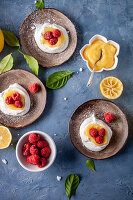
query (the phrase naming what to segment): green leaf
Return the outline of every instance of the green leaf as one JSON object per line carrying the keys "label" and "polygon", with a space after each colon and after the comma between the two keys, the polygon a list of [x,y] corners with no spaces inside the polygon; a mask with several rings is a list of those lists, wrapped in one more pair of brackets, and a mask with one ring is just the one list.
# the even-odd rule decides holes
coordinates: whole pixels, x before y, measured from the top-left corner
{"label": "green leaf", "polygon": [[[25,54],[23,54],[24,57],[27,63],[33,72],[37,75],[38,75],[39,67],[37,60],[33,57],[31,56],[29,56]],[[20,51],[19,50],[19,52],[20,52]]]}
{"label": "green leaf", "polygon": [[78,175],[74,174],[70,174],[66,179],[65,184],[65,189],[66,193],[69,198],[69,200],[70,200],[72,196],[75,192],[79,184],[79,179]]}
{"label": "green leaf", "polygon": [[18,39],[12,32],[8,31],[4,30],[6,31],[3,31],[4,37],[4,39],[7,44],[8,45],[12,47],[18,46],[19,48],[20,46],[20,44]]}
{"label": "green leaf", "polygon": [[93,160],[89,159],[86,161],[86,166],[90,169],[94,171],[95,171],[95,165]]}
{"label": "green leaf", "polygon": [[18,142],[18,139],[17,141],[13,143],[14,149],[15,150],[16,150],[16,146]]}
{"label": "green leaf", "polygon": [[12,70],[13,64],[13,58],[11,54],[10,54],[6,56],[1,60],[0,65],[0,74],[4,72],[9,71],[11,68]]}
{"label": "green leaf", "polygon": [[37,1],[36,4],[36,8],[39,9],[43,9],[45,6],[45,4],[43,0],[39,0],[41,1]]}
{"label": "green leaf", "polygon": [[74,72],[75,71],[58,71],[60,72],[56,72],[52,74],[47,78],[46,82],[46,86],[51,89],[57,89],[63,87],[67,82],[70,78],[71,76]]}

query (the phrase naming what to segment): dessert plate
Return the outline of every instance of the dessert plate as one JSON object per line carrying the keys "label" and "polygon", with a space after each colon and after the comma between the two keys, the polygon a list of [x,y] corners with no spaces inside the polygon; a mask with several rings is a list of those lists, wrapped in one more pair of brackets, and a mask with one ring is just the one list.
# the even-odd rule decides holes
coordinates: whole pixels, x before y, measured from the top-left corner
{"label": "dessert plate", "polygon": [[[78,151],[87,157],[95,159],[105,159],[110,157],[113,156],[120,151],[126,142],[128,137],[128,133],[129,129],[127,120],[125,115],[119,107],[111,101],[99,99],[95,99],[84,103],[77,108],[73,114],[70,120],[69,125],[69,132],[71,141]],[[104,113],[107,113],[105,112],[109,112],[115,115],[115,121],[107,125],[112,129],[113,134],[109,144],[105,149],[99,152],[96,152],[88,150],[82,143],[79,132],[80,128],[80,126],[85,119],[89,117],[93,114],[95,114],[95,117],[105,122],[104,117]]]}
{"label": "dessert plate", "polygon": [[[17,83],[19,84],[26,89],[30,96],[31,104],[31,106],[29,112],[23,116],[13,116],[7,115],[3,113],[0,110],[0,123],[8,127],[15,128],[22,128],[29,125],[39,118],[39,117],[42,113],[45,107],[46,101],[46,90],[43,84],[36,76],[29,72],[21,69],[16,69],[4,73],[0,75],[0,93],[9,87],[9,85],[14,84],[12,83]],[[33,94],[34,93],[29,92],[28,87],[30,84],[36,83],[34,82],[38,83],[39,87],[39,91],[37,93]]]}
{"label": "dessert plate", "polygon": [[[74,25],[64,14],[59,11],[55,9],[43,8],[45,9],[38,10],[31,13],[24,21],[20,29],[19,36],[20,34],[20,40],[22,47],[23,51],[27,54],[32,56],[38,60],[38,63],[44,67],[54,67],[60,65],[68,60],[73,54],[76,48],[77,42],[77,33]],[[45,24],[43,23],[48,23],[55,24],[59,25],[63,27],[68,31],[69,37],[69,43],[67,49],[61,53],[52,54],[43,52],[37,45],[35,41],[34,36],[36,25],[41,24]]]}

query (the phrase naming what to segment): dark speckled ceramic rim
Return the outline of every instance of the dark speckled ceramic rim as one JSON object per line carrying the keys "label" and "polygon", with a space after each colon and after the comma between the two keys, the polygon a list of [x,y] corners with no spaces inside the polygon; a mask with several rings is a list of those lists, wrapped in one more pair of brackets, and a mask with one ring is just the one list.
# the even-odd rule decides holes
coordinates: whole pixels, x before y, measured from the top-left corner
{"label": "dark speckled ceramic rim", "polygon": [[[60,66],[62,64],[66,62],[71,58],[75,51],[77,46],[77,34],[76,27],[75,26],[69,18],[62,12],[56,9],[52,8],[45,8],[42,10],[53,10],[60,13],[66,17],[73,25],[75,30],[76,36],[76,42],[75,47],[73,51],[69,56],[68,59],[64,60],[61,64],[57,65],[47,66],[44,67],[48,68]],[[19,39],[20,37],[20,32],[23,27],[24,24],[28,17],[32,15],[37,12],[39,12],[39,10],[37,10],[33,11],[30,15],[27,16],[23,22],[23,24],[21,26],[19,33]],[[43,67],[45,66],[40,65]],[[23,50],[23,47],[22,48]]]}
{"label": "dark speckled ceramic rim", "polygon": [[[73,113],[69,121],[69,135],[72,143],[75,148],[83,155],[89,158],[92,158],[97,160],[101,160],[109,158],[115,155],[121,151],[121,150],[125,145],[127,141],[129,134],[129,124],[127,118],[125,114],[119,107],[120,106],[118,106],[113,102],[108,100],[102,99],[93,99],[91,100],[90,100],[86,102],[85,102],[78,107]],[[109,156],[105,158],[95,158],[95,156],[93,157],[94,156],[90,156],[80,151],[81,150],[77,148],[73,142],[72,137],[70,131],[70,125],[71,119],[75,113],[80,107],[85,105],[87,103],[94,101],[100,101],[101,100],[107,102],[109,102],[113,104],[117,107],[118,107],[125,117],[125,118],[127,121],[128,128],[127,126],[128,130],[127,137],[124,144],[123,145],[117,152],[113,154],[113,153]]]}
{"label": "dark speckled ceramic rim", "polygon": [[[44,108],[43,110],[42,108],[42,113],[41,111],[40,115],[38,115],[36,119],[30,123],[28,123],[24,126],[18,127],[10,126],[8,125],[9,128],[12,128],[17,129],[17,130],[28,126],[37,120],[42,114],[44,110],[46,105],[46,103],[45,101]],[[17,70],[21,71],[25,71],[31,74],[37,78],[42,84],[43,89],[45,90],[46,96],[46,101],[47,99],[47,92],[45,87],[41,81],[37,76],[30,72],[26,70],[20,69],[13,69],[10,71],[19,71]],[[1,124],[5,126],[7,126],[7,124],[5,123],[1,123],[0,121],[0,125]],[[9,72],[9,71],[2,73],[0,76],[5,73],[5,74]]]}

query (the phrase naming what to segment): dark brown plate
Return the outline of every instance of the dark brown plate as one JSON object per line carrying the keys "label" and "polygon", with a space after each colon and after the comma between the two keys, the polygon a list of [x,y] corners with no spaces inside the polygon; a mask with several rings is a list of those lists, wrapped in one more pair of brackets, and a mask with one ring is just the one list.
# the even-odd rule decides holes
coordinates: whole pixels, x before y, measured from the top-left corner
{"label": "dark brown plate", "polygon": [[[76,109],[71,118],[69,124],[69,132],[71,140],[73,144],[77,149],[78,151],[87,157],[97,159],[105,159],[110,157],[113,156],[120,151],[126,142],[128,137],[128,133],[129,129],[127,120],[125,115],[119,107],[115,104],[110,101],[106,100],[98,99],[94,99],[96,100],[91,100],[81,105]],[[105,122],[104,117],[104,113],[107,113],[105,112],[109,112],[115,115],[115,120],[109,124],[108,125],[112,130],[113,134],[109,144],[105,149],[99,152],[90,151],[83,145],[79,134],[80,126],[85,119],[89,117],[94,113],[96,117],[97,118]]]}
{"label": "dark brown plate", "polygon": [[[32,123],[37,119],[39,118],[39,117],[42,113],[45,107],[46,101],[46,90],[43,84],[36,76],[29,72],[24,70],[18,69],[14,70],[12,70],[4,73],[0,75],[0,93],[9,87],[9,85],[14,84],[12,83],[17,83],[19,84],[26,89],[30,96],[31,104],[31,106],[29,112],[26,114],[27,115],[15,117],[17,116],[12,116],[6,115],[0,111],[0,123],[8,127],[15,128],[22,128]],[[38,83],[39,87],[39,91],[38,92],[34,94],[28,91],[28,86],[31,84],[36,83],[34,82]]]}
{"label": "dark brown plate", "polygon": [[[77,42],[77,33],[74,25],[64,14],[59,11],[55,9],[52,9],[46,8],[44,9],[38,10],[31,13],[24,21],[22,25],[19,33],[20,37],[20,41],[22,46],[23,51],[27,54],[32,56],[38,60],[39,64],[43,66],[44,67],[53,67],[58,66],[65,62],[71,57],[74,52],[76,48]],[[54,23],[63,27],[69,32],[69,44],[66,50],[61,53],[55,54],[49,54],[44,52],[40,49],[38,47],[36,43],[34,38],[35,26],[37,24],[43,24],[46,23]]]}

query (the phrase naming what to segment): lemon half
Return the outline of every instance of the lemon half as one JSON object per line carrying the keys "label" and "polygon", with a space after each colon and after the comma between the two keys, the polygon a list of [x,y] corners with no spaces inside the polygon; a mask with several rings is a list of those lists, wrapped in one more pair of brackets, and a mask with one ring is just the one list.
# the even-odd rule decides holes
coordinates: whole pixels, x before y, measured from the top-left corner
{"label": "lemon half", "polygon": [[121,81],[117,78],[112,76],[108,77],[107,77],[102,80],[100,84],[100,89],[103,96],[109,99],[116,99],[121,96],[123,89],[123,85]]}
{"label": "lemon half", "polygon": [[2,149],[7,148],[10,144],[12,140],[12,136],[10,131],[7,127],[1,126],[0,127],[0,149]]}

